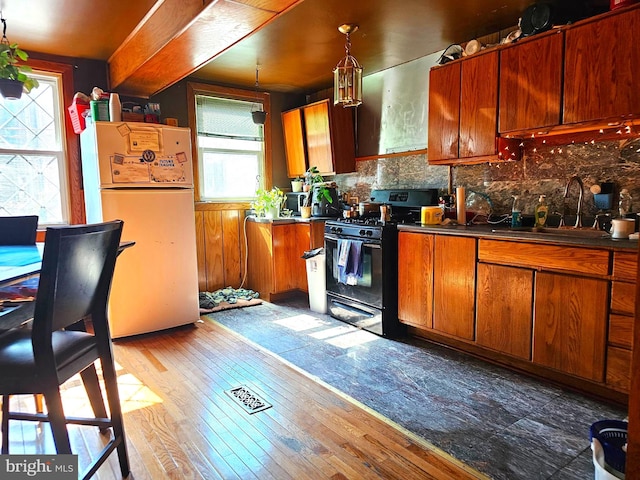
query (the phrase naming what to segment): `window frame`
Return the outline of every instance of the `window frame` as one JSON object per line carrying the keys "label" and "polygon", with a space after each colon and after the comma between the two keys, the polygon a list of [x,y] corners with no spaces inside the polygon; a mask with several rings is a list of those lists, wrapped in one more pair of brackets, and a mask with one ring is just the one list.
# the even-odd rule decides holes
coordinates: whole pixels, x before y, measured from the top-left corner
{"label": "window frame", "polygon": [[52,117],[56,125],[56,142],[60,148],[53,150],[18,148],[0,148],[1,155],[34,156],[38,156],[55,157],[58,164],[59,190],[61,202],[61,212],[63,217],[63,221],[49,224],[44,222],[41,217],[38,225],[42,228],[52,225],[65,225],[70,221],[71,217],[68,168],[67,163],[67,144],[65,136],[66,131],[64,107],[63,82],[62,76],[60,73],[33,68],[32,74],[39,78],[41,86],[50,82],[52,89],[57,100]]}
{"label": "window frame", "polygon": [[[62,98],[61,99],[61,114],[63,121],[61,127],[62,144],[65,152],[64,159],[66,163],[63,167],[66,171],[67,183],[68,219],[70,224],[82,224],[86,222],[84,207],[84,197],[82,183],[81,163],[79,137],[74,132],[70,117],[66,112],[67,106],[71,104],[75,93],[74,78],[74,65],[39,59],[30,55],[28,64],[35,72],[47,74],[54,74],[60,76]],[[44,231],[40,230],[37,237],[38,241],[44,241]]]}
{"label": "window frame", "polygon": [[242,209],[247,208],[250,202],[234,202],[207,200],[202,200],[200,189],[200,168],[198,154],[196,115],[196,95],[204,95],[246,101],[258,101],[262,103],[263,109],[267,114],[263,132],[264,152],[263,166],[264,186],[267,190],[272,188],[271,132],[270,97],[267,92],[258,92],[203,83],[187,82],[187,97],[189,124],[191,133],[194,179],[194,194],[196,203],[221,204],[235,208]]}

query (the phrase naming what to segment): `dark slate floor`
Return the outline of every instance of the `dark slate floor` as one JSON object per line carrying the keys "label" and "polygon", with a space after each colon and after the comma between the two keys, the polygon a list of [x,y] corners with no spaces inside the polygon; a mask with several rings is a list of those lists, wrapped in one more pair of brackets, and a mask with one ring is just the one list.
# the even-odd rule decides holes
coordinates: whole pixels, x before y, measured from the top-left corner
{"label": "dark slate floor", "polygon": [[462,461],[495,479],[522,480],[549,479],[577,480],[594,479],[594,470],[589,443],[589,426],[599,419],[623,419],[627,413],[618,407],[581,396],[427,342],[409,338],[397,341],[382,338],[309,310],[306,295],[276,304],[266,302],[257,306],[214,313],[210,317],[359,401]]}

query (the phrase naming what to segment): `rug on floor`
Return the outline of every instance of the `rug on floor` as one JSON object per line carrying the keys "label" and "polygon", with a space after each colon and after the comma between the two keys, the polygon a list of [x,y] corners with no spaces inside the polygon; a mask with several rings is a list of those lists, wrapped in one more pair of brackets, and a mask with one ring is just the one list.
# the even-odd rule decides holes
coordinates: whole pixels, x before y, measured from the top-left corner
{"label": "rug on floor", "polygon": [[247,307],[261,304],[262,300],[258,298],[259,294],[253,290],[243,289],[235,289],[231,287],[217,290],[213,292],[199,292],[199,298],[200,314],[206,314],[229,309]]}

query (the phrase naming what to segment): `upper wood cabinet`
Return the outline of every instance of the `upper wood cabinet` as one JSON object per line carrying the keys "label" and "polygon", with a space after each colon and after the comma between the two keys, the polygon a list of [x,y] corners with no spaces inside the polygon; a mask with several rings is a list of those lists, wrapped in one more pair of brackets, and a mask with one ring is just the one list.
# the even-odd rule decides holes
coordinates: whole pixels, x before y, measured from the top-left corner
{"label": "upper wood cabinet", "polygon": [[288,177],[292,178],[302,176],[307,171],[304,138],[303,132],[302,115],[300,108],[282,113],[282,119]]}
{"label": "upper wood cabinet", "polygon": [[332,106],[328,100],[323,100],[292,110],[283,113],[282,117],[288,175],[291,177],[300,176],[311,166],[316,166],[321,174],[330,175],[355,171],[355,145],[353,123],[353,114],[351,109]]}
{"label": "upper wood cabinet", "polygon": [[472,57],[461,63],[460,135],[459,148],[459,156],[463,158],[493,155],[497,153],[496,137],[497,133],[498,79],[498,51]]}
{"label": "upper wood cabinet", "polygon": [[430,162],[437,160],[458,159],[460,111],[460,84],[461,62],[456,62],[439,67],[430,69],[428,136],[428,157]]}
{"label": "upper wood cabinet", "polygon": [[441,66],[433,67],[430,73],[428,143],[428,160],[430,164],[460,164],[499,160],[503,158],[518,159],[517,141],[497,138],[498,92],[498,50],[479,54]]}
{"label": "upper wood cabinet", "polygon": [[499,132],[503,133],[511,131],[560,125],[561,119],[562,78],[563,60],[563,32],[551,32],[540,36],[523,40],[500,51],[499,93]]}
{"label": "upper wood cabinet", "polygon": [[563,123],[585,122],[623,115],[640,113],[640,89],[637,82],[640,77],[640,59],[637,50],[634,46],[640,37],[640,8],[615,12],[595,21],[590,21],[566,30],[564,81],[564,114]]}

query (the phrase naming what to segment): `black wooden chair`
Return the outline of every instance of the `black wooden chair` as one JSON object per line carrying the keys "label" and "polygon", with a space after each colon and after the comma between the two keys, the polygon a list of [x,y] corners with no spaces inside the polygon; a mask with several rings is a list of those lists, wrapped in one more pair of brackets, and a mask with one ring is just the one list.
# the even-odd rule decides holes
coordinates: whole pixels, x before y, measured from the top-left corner
{"label": "black wooden chair", "polygon": [[32,216],[14,216],[0,217],[0,245],[32,245],[36,243],[36,236],[39,217],[36,214]]}
{"label": "black wooden chair", "polygon": [[[2,454],[9,454],[9,420],[46,421],[50,423],[57,454],[72,454],[66,423],[94,425],[104,431],[113,428],[113,436],[84,475],[85,479],[91,477],[112,452],[117,449],[122,477],[129,475],[129,464],[107,315],[108,298],[121,236],[123,223],[119,220],[100,224],[47,228],[46,237],[32,327],[11,330],[0,338],[0,392],[2,398]],[[96,418],[79,418],[65,415],[59,386],[79,372],[80,373]],[[48,414],[11,412],[9,406],[10,394],[44,394]],[[110,414],[107,414],[95,366],[97,359],[100,363]],[[84,328],[87,318],[91,321],[92,334]]]}

